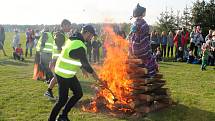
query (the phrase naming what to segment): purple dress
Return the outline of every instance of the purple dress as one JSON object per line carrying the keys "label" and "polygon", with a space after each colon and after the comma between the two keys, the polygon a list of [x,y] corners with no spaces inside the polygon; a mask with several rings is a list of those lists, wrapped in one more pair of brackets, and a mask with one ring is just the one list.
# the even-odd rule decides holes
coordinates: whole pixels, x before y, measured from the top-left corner
{"label": "purple dress", "polygon": [[149,77],[150,76],[152,76],[156,75],[157,65],[156,59],[152,54],[151,46],[150,44],[149,31],[149,27],[145,20],[143,19],[137,19],[132,26],[131,30],[130,41],[130,49],[131,53],[137,57],[138,58],[143,60],[144,64],[140,66],[147,68]]}

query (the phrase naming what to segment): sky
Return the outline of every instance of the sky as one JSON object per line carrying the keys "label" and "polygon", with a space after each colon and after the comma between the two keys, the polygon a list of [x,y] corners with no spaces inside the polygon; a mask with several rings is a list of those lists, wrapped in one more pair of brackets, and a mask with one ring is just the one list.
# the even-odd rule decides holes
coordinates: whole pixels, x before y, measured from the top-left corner
{"label": "sky", "polygon": [[30,25],[37,24],[59,24],[64,18],[68,19],[73,23],[89,23],[106,22],[108,21],[120,23],[125,22],[131,22],[130,17],[132,16],[132,12],[135,7],[138,3],[146,8],[146,15],[145,20],[150,24],[154,24],[162,11],[168,10],[172,7],[175,12],[178,10],[182,11],[186,6],[192,6],[192,2],[196,0],[1,0],[0,3],[1,4],[0,11],[0,24],[22,24],[20,25],[26,24]]}

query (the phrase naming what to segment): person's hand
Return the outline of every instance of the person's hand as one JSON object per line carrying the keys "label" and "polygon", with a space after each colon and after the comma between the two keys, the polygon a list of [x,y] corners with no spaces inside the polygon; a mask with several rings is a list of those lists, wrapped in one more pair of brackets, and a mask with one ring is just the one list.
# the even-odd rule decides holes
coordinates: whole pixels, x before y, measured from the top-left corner
{"label": "person's hand", "polygon": [[82,68],[82,73],[84,78],[88,78],[89,77],[87,72],[83,69]]}
{"label": "person's hand", "polygon": [[108,86],[107,82],[105,81],[100,80],[99,83],[99,87],[103,88],[107,88]]}

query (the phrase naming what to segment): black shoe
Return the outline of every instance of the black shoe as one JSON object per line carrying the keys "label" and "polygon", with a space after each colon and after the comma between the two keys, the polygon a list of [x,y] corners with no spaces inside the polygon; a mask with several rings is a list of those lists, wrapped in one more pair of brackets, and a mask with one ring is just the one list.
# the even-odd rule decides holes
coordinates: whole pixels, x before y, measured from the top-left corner
{"label": "black shoe", "polygon": [[57,120],[58,121],[70,121],[67,116],[64,116],[60,115]]}
{"label": "black shoe", "polygon": [[49,79],[47,82],[47,80],[43,83],[50,84],[50,83]]}
{"label": "black shoe", "polygon": [[44,94],[44,96],[48,97],[49,99],[53,99],[54,101],[55,97],[53,96],[53,92],[50,90],[48,92],[47,90]]}

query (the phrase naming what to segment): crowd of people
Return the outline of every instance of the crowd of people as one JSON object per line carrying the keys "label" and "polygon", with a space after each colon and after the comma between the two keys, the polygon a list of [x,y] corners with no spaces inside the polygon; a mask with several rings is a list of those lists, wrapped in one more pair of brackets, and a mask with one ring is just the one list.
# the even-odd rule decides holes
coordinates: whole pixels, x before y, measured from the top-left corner
{"label": "crowd of people", "polygon": [[[95,36],[92,41],[88,41],[86,44],[87,46],[88,58],[89,62],[98,63],[102,62],[100,60],[100,58],[101,54],[100,49],[102,46],[101,40],[100,39],[99,41],[97,36]],[[92,58],[93,56],[93,60]]]}
{"label": "crowd of people", "polygon": [[[212,31],[214,30],[209,30],[209,31],[208,35],[204,38],[202,35],[200,26],[195,26],[191,32],[188,32],[185,27],[175,32],[170,31],[168,34],[164,31],[163,31],[160,36],[159,32],[154,31],[152,32],[151,33],[150,37],[152,52],[156,57],[158,62],[166,59],[171,58],[175,61],[185,62],[193,64],[198,64],[209,65],[214,66],[215,56],[215,50],[214,52],[215,44],[215,32]],[[204,68],[201,67],[202,70],[205,70],[205,66],[203,66]],[[203,62],[205,63],[207,64],[203,64]],[[174,50],[175,47],[175,52]]]}
{"label": "crowd of people", "polygon": [[[26,41],[25,46],[26,44],[25,56],[24,53],[20,40],[20,34],[18,30],[16,29],[14,29],[14,35],[11,42],[11,46],[13,51],[12,52],[13,57],[15,60],[19,60],[24,61],[24,56],[27,57],[28,55],[28,50],[30,50],[30,57],[32,57],[32,49],[35,48],[40,37],[40,31],[38,30],[37,29],[35,33],[33,29],[27,29],[26,34],[25,32],[26,37]],[[0,50],[2,50],[4,55],[7,56],[7,55],[4,49],[5,36],[4,27],[2,26],[0,26]]]}

